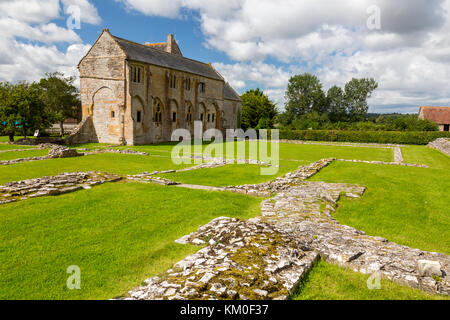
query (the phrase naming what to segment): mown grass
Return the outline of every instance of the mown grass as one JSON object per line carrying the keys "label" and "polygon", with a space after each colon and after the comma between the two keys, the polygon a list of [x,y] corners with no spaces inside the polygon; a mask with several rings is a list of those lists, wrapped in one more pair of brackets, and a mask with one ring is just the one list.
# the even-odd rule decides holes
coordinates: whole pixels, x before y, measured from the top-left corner
{"label": "mown grass", "polygon": [[[0,299],[106,299],[120,295],[139,284],[146,278],[157,274],[199,248],[174,244],[173,240],[195,230],[199,226],[218,216],[234,216],[246,219],[259,213],[259,199],[229,193],[209,192],[131,183],[115,183],[57,197],[41,198],[0,206]],[[450,159],[439,152],[423,147],[409,146],[402,149],[405,162],[428,164],[430,169],[342,162],[336,162],[322,171],[311,180],[360,184],[368,187],[365,195],[358,200],[342,199],[335,216],[340,222],[405,245],[450,254],[450,217],[448,213],[448,200]],[[0,183],[76,171],[101,171],[122,174],[133,174],[158,170],[177,169],[193,165],[174,165],[170,157],[174,143],[147,146],[119,147],[148,152],[153,156],[103,154],[74,158],[39,161],[0,167]],[[321,262],[312,272],[298,299],[422,299],[419,292],[382,281],[382,290],[373,292],[365,289],[366,277]],[[278,176],[319,159],[332,157],[351,159],[393,161],[392,149],[310,145],[280,144],[280,167]],[[258,165],[231,165],[223,167],[163,175],[164,177],[186,183],[220,186],[264,182],[276,176],[261,176]],[[68,265],[79,265],[81,269],[82,289],[70,291],[66,287]],[[76,146],[93,149],[104,147],[101,143]],[[218,145],[220,151],[215,156],[223,156],[225,145]]]}
{"label": "mown grass", "polygon": [[19,151],[13,152],[15,151],[9,152],[0,152],[0,160],[11,160],[15,159],[22,158],[36,157],[45,156],[48,154],[48,150],[32,150],[28,151]]}
{"label": "mown grass", "polygon": [[[9,142],[9,136],[0,136],[0,142]],[[21,136],[15,136],[14,139],[14,141],[16,141],[20,139],[22,139],[25,137]],[[26,137],[29,139],[34,139],[34,137],[32,136],[30,137]]]}
{"label": "mown grass", "polygon": [[26,146],[10,144],[4,144],[0,143],[0,151],[8,150],[19,149],[27,149],[34,148],[31,146]]}
{"label": "mown grass", "polygon": [[[0,206],[0,299],[106,299],[122,295],[149,277],[157,275],[187,255],[197,251],[198,247],[175,244],[174,240],[195,230],[216,217],[224,215],[246,219],[258,214],[260,199],[229,193],[210,192],[135,183],[111,183],[88,190],[60,196],[33,199],[17,203]],[[66,289],[67,267],[77,265],[81,270],[81,290],[70,290]]]}
{"label": "mown grass", "polygon": [[[295,160],[316,161],[320,159],[333,157],[345,159],[370,160],[389,161],[393,161],[393,149],[363,147],[332,146],[322,145],[313,145],[307,144],[301,145],[285,143],[279,143],[279,149],[280,153],[279,158],[283,160]],[[256,149],[256,153],[250,154],[250,142],[229,142],[225,143],[205,143],[202,148],[203,151],[207,148],[217,147],[212,155],[218,157],[224,157],[228,145],[233,144],[236,156],[238,147],[245,147],[245,158],[264,160],[259,158],[259,149]],[[170,153],[176,143],[166,143],[155,145],[133,146],[118,147],[151,153],[154,152],[161,152]],[[269,142],[268,147],[269,156],[271,151],[271,145]],[[194,147],[190,146],[191,152],[194,153]]]}
{"label": "mown grass", "polygon": [[407,163],[425,164],[435,169],[445,169],[450,170],[450,157],[439,151],[423,146],[410,146],[402,148],[402,152],[404,160]]}
{"label": "mown grass", "polygon": [[189,165],[175,165],[169,158],[134,155],[112,154],[107,153],[103,154],[91,155],[82,157],[36,161],[4,166],[0,166],[0,184],[7,182],[54,175],[65,172],[88,171],[99,171],[120,174],[138,174],[146,171],[151,172],[157,170],[164,170],[182,168]]}
{"label": "mown grass", "polygon": [[[357,163],[335,162],[310,179],[316,181],[352,183],[368,187],[362,199],[351,199],[345,198],[339,201],[339,208],[333,216],[341,223],[362,230],[371,235],[384,237],[391,241],[423,250],[440,252],[450,254],[450,216],[448,211],[449,205],[450,176],[449,169],[421,168],[385,165],[376,165]],[[442,159],[438,166],[447,168],[449,159]]]}
{"label": "mown grass", "polygon": [[[174,181],[191,184],[199,184],[211,186],[223,186],[245,184],[253,184],[260,183],[274,179],[296,169],[300,166],[325,158],[329,158],[333,157],[347,159],[392,161],[393,154],[391,149],[347,147],[337,146],[303,145],[297,145],[284,143],[280,144],[279,169],[277,173],[273,175],[261,175],[260,167],[252,165],[229,165],[224,167],[166,174],[160,176]],[[173,143],[161,146],[139,146],[131,147],[132,149],[152,153],[158,152],[162,155],[169,153]],[[239,142],[234,144],[235,150],[238,144],[245,144],[247,152],[245,158],[259,159],[257,152],[255,156],[249,156],[249,150],[248,143]],[[218,147],[220,156],[226,155],[226,145]]]}
{"label": "mown grass", "polygon": [[380,289],[368,289],[367,282],[369,275],[364,275],[320,260],[309,273],[303,283],[291,297],[292,300],[441,300],[439,299],[448,300],[450,297],[437,295],[430,295],[420,290],[401,285],[385,279],[381,279],[380,284]]}
{"label": "mown grass", "polygon": [[299,166],[309,164],[309,161],[283,161],[282,159],[276,173],[272,175],[261,175],[261,169],[263,166],[247,164],[241,164],[227,165],[222,167],[203,169],[198,170],[172,173],[157,175],[159,176],[174,181],[187,184],[194,184],[220,187],[245,184],[256,184],[272,180],[289,172],[296,170]]}

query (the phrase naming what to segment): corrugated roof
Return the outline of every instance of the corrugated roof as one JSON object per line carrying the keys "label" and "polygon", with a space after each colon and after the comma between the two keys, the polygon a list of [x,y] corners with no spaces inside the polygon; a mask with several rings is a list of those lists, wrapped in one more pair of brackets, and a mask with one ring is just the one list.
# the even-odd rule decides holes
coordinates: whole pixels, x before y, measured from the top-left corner
{"label": "corrugated roof", "polygon": [[224,86],[224,99],[232,100],[241,101],[241,99],[240,97],[232,87],[226,82]]}
{"label": "corrugated roof", "polygon": [[438,124],[450,124],[450,107],[440,107],[422,106],[420,111],[424,118],[432,121],[437,123]]}
{"label": "corrugated roof", "polygon": [[127,54],[128,58],[132,60],[177,70],[202,76],[221,81],[223,80],[219,74],[209,65],[201,62],[159,50],[152,47],[136,43],[120,38],[113,36],[113,37]]}

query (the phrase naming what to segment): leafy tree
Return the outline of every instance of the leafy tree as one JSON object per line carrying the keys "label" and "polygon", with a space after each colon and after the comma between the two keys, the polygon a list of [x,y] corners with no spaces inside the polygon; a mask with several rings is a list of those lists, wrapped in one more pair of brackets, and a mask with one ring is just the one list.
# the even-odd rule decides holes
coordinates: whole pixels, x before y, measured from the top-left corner
{"label": "leafy tree", "polygon": [[330,120],[333,122],[345,121],[347,117],[346,107],[345,100],[345,96],[344,92],[341,88],[337,86],[333,86],[328,90],[327,95],[328,115]]}
{"label": "leafy tree", "polygon": [[242,127],[245,131],[249,128],[256,128],[260,122],[261,119],[265,119],[261,124],[268,128],[272,128],[274,119],[277,114],[277,109],[275,104],[258,88],[249,90],[242,95],[241,96],[242,101],[241,124]]}
{"label": "leafy tree", "polygon": [[315,111],[313,111],[309,113],[301,116],[293,121],[292,124],[293,127],[300,130],[306,130],[310,129],[315,130],[322,129],[328,126],[330,122],[326,114],[321,114]]}
{"label": "leafy tree", "polygon": [[347,112],[351,121],[357,121],[364,120],[367,114],[368,110],[368,106],[367,99],[371,97],[372,92],[378,87],[378,83],[372,78],[366,78],[358,79],[354,78],[345,85],[345,101]]}
{"label": "leafy tree", "polygon": [[53,122],[60,124],[60,135],[64,136],[64,129],[63,124],[67,118],[78,118],[80,114],[81,103],[78,90],[74,85],[75,77],[66,77],[61,73],[56,72],[54,73],[46,73],[46,77],[40,80],[39,84],[43,91],[43,99],[49,114],[52,116]]}
{"label": "leafy tree", "polygon": [[286,110],[287,118],[291,121],[307,113],[314,111],[320,114],[326,112],[326,98],[322,89],[322,85],[317,77],[308,73],[297,75],[290,78],[285,96],[286,102]]}
{"label": "leafy tree", "polygon": [[30,84],[26,82],[19,82],[18,84],[14,85],[7,83],[2,83],[0,86],[0,123],[3,127],[3,131],[8,134],[11,142],[14,142],[14,136],[17,131],[21,132],[26,139],[28,130],[43,129],[50,124],[42,98],[42,92],[39,86],[35,83]]}

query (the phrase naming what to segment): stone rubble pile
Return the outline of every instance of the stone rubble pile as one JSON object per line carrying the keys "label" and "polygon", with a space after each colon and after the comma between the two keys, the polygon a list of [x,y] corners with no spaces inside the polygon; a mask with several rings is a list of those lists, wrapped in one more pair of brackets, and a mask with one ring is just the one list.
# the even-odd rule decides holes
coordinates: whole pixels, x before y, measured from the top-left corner
{"label": "stone rubble pile", "polygon": [[[64,146],[52,144],[40,144],[39,147],[41,149],[47,149],[51,147],[49,151],[47,156],[31,157],[25,158],[21,158],[10,160],[6,160],[0,161],[0,165],[9,165],[26,162],[45,160],[60,158],[64,158],[75,157],[83,156],[84,154],[76,152],[78,151]],[[34,148],[30,150],[35,150]]]}
{"label": "stone rubble pile", "polygon": [[[130,181],[142,182],[149,183],[155,183],[168,186],[173,185],[179,185],[179,183],[177,182],[172,181],[168,179],[153,176],[153,174],[147,174],[143,174],[133,175],[127,176],[127,180]],[[174,172],[175,171],[170,171],[170,172]],[[160,172],[158,173],[162,173],[164,172]],[[169,172],[165,172],[168,173],[170,173]]]}
{"label": "stone rubble pile", "polygon": [[24,200],[35,197],[59,195],[76,191],[83,189],[89,189],[93,186],[109,182],[121,181],[122,177],[117,175],[98,172],[75,172],[73,173],[63,173],[56,176],[52,176],[13,182],[8,183],[0,186],[0,204],[2,204]]}
{"label": "stone rubble pile", "polygon": [[246,221],[228,218],[217,218],[201,228],[196,232],[179,240],[178,243],[190,243],[196,245],[209,245],[205,248],[177,263],[160,278],[151,278],[147,280],[145,285],[130,291],[126,298],[151,300],[158,299],[180,300],[189,299],[250,299],[254,300],[269,299],[286,299],[318,257],[316,252],[302,250],[295,238],[287,234],[278,232],[270,225],[262,222],[258,219],[253,219]]}
{"label": "stone rubble pile", "polygon": [[428,147],[438,150],[450,156],[450,139],[448,138],[438,138],[438,139],[434,141],[429,143],[427,146]]}
{"label": "stone rubble pile", "polygon": [[305,180],[314,175],[323,168],[327,166],[335,160],[333,157],[329,159],[323,159],[313,163],[307,166],[301,167],[297,170],[292,172],[287,173],[285,176],[277,178],[271,181],[259,184],[248,185],[230,186],[224,188],[228,191],[245,194],[253,196],[268,197],[273,194],[287,189],[291,186],[294,185],[300,181]]}
{"label": "stone rubble pile", "polygon": [[341,159],[336,159],[336,161],[347,162],[363,163],[372,164],[391,165],[395,165],[411,167],[425,168],[429,168],[429,166],[420,164],[412,164],[400,162],[395,162],[375,161],[361,160]]}
{"label": "stone rubble pile", "polygon": [[133,150],[125,149],[120,150],[118,149],[95,149],[94,151],[90,152],[85,152],[84,154],[86,155],[104,153],[113,153],[120,154],[139,155],[148,156],[150,155],[146,152],[142,152]]}
{"label": "stone rubble pile", "polygon": [[49,159],[64,158],[74,157],[83,156],[83,154],[78,153],[76,149],[72,149],[68,147],[62,146],[57,146],[49,150],[47,158]]}
{"label": "stone rubble pile", "polygon": [[319,161],[298,172],[286,175],[275,185],[266,184],[269,191],[275,190],[279,192],[276,196],[261,203],[262,216],[245,221],[222,217],[213,220],[193,233],[178,240],[177,243],[189,243],[194,245],[207,246],[177,263],[161,276],[148,279],[145,284],[128,292],[124,299],[286,299],[299,284],[306,273],[318,258],[347,267],[355,271],[370,275],[376,275],[432,293],[450,294],[450,257],[443,254],[422,251],[393,243],[383,238],[370,236],[359,230],[339,224],[330,215],[337,209],[337,201],[342,197],[360,198],[366,189],[356,185],[303,181],[304,177],[311,175],[330,163],[332,159]]}
{"label": "stone rubble pile", "polygon": [[50,158],[47,156],[39,156],[41,157],[37,157],[19,158],[11,160],[2,160],[0,161],[0,165],[10,165],[19,163],[35,161],[43,160],[47,160]]}
{"label": "stone rubble pile", "polygon": [[214,157],[209,157],[202,155],[194,155],[190,158],[180,157],[182,159],[189,159],[200,160],[206,161],[212,163],[225,165],[228,164],[251,164],[255,165],[272,166],[271,164],[259,160],[247,159],[233,159]]}

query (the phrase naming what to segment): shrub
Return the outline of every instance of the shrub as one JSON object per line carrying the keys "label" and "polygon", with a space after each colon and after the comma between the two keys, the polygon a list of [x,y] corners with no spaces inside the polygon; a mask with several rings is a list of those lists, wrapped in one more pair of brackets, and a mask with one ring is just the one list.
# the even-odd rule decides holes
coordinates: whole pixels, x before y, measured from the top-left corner
{"label": "shrub", "polygon": [[327,130],[280,130],[280,139],[292,140],[323,141],[346,142],[372,143],[393,144],[404,144],[425,145],[432,141],[436,140],[437,138],[446,137],[450,138],[450,133],[448,132],[431,131],[415,132],[408,131],[404,132],[394,131],[349,131]]}

